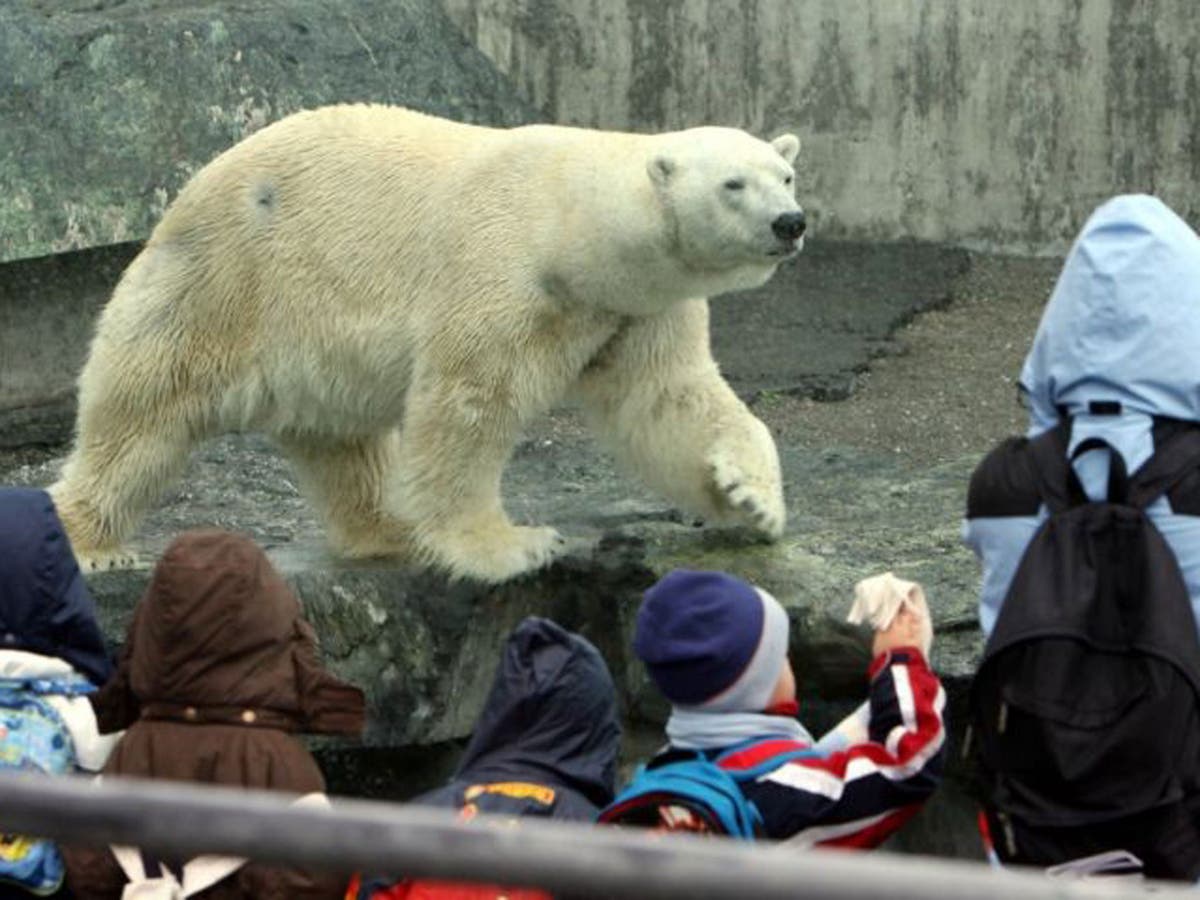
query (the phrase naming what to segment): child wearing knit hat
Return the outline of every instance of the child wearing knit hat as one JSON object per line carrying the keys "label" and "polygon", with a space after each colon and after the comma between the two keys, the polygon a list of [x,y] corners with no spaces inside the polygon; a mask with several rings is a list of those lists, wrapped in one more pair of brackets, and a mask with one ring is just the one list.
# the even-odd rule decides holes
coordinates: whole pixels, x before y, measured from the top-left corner
{"label": "child wearing knit hat", "polygon": [[[650,769],[701,754],[734,776],[753,769],[754,778],[736,779],[755,816],[757,836],[809,844],[866,847],[877,845],[913,815],[938,784],[944,755],[943,688],[927,664],[929,625],[925,605],[899,604],[886,625],[875,632],[864,736],[853,743],[841,733],[817,744],[796,718],[796,682],[787,656],[789,628],[786,612],[771,594],[725,572],[676,570],[647,590],[637,618],[634,649],[654,683],[673,707],[666,729],[669,746],[646,765]],[[659,823],[665,830],[693,829],[694,823],[680,825],[678,807],[663,803]]]}

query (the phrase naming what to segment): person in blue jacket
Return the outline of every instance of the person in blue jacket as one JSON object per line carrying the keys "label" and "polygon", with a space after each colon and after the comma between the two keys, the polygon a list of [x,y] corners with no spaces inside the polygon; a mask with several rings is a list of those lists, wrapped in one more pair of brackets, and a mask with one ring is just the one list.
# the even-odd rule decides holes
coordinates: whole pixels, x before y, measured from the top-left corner
{"label": "person in blue jacket", "polygon": [[[509,635],[488,696],[454,777],[448,784],[420,797],[418,803],[459,808],[471,803],[483,812],[591,821],[599,808],[611,801],[614,791],[621,734],[612,677],[598,650],[585,639],[544,618],[528,617]],[[554,801],[542,804],[541,798],[514,797],[504,792],[486,790],[486,785],[524,782],[538,783],[552,789]],[[484,792],[471,790],[483,785]]]}
{"label": "person in blue jacket", "polygon": [[[1169,438],[1200,423],[1200,236],[1160,200],[1148,195],[1122,195],[1103,203],[1089,218],[1068,255],[1021,372],[1019,388],[1029,411],[1028,438],[1035,438],[1069,420],[1067,455],[1089,501],[1104,501],[1109,493],[1110,446],[1132,476]],[[983,565],[978,617],[985,636],[991,636],[1027,547],[1048,515],[1038,487],[1040,473],[1032,452],[1019,450],[993,454],[975,470],[968,495],[964,539]],[[1186,787],[1183,805],[1171,806],[1171,815],[1143,816],[1105,833],[1094,827],[1084,835],[1024,823],[1017,838],[1013,823],[999,829],[991,815],[982,819],[985,840],[1000,858],[1045,864],[1049,858],[1070,866],[1136,834],[1160,857],[1143,860],[1149,872],[1169,865],[1172,878],[1200,873],[1200,795]],[[1191,472],[1145,509],[1147,516],[1162,535],[1178,563],[1195,621],[1200,628],[1200,461]],[[1093,438],[1104,443],[1075,456],[1077,448]]]}
{"label": "person in blue jacket", "polygon": [[[50,496],[40,489],[5,487],[0,488],[0,770],[32,767],[53,774],[100,771],[120,734],[101,735],[89,695],[108,680],[114,669],[94,605]],[[37,896],[67,897],[61,856],[52,844],[0,834],[0,899]],[[68,752],[63,756],[48,750],[58,745]]]}
{"label": "person in blue jacket", "polygon": [[[1144,194],[1113,197],[1093,213],[1073,246],[1047,306],[1021,373],[1019,388],[1029,410],[1029,438],[1055,427],[1063,416],[1072,419],[1069,453],[1090,437],[1101,437],[1121,454],[1128,473],[1134,473],[1153,453],[1159,436],[1175,422],[1200,422],[1200,237],[1162,201]],[[1047,514],[1034,491],[1013,488],[974,491],[969,499],[963,539],[981,560],[983,572],[978,616],[985,635],[990,634],[1024,550]],[[1146,511],[1178,559],[1195,613],[1200,613],[1200,471]],[[1109,455],[1102,449],[1082,453],[1074,465],[1085,492],[1093,500],[1104,498],[1107,488]]]}
{"label": "person in blue jacket", "polygon": [[[528,616],[508,636],[491,687],[469,743],[450,782],[413,800],[418,804],[456,809],[465,824],[480,813],[517,819],[527,816],[588,822],[614,797],[621,735],[613,680],[601,655],[590,642],[547,619]],[[395,882],[395,878],[366,878],[347,896],[361,898],[427,896],[465,897],[521,895],[509,889],[421,882]]]}

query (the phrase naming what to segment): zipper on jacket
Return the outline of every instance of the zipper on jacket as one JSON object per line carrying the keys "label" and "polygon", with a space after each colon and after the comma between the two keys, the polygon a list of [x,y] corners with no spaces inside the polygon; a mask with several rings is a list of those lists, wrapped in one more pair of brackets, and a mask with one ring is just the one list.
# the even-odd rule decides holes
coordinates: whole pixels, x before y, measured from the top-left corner
{"label": "zipper on jacket", "polygon": [[1006,730],[1008,719],[1008,706],[1007,702],[1003,702],[1000,707],[997,720],[997,730],[999,734],[1004,734]]}

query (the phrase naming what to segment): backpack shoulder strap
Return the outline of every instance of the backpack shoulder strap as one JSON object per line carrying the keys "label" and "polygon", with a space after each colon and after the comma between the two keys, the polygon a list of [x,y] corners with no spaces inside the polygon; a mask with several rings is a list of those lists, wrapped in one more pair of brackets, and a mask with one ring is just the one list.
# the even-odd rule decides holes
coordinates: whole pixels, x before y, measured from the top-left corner
{"label": "backpack shoulder strap", "polygon": [[1063,419],[1057,426],[1028,441],[1026,447],[1031,460],[1038,492],[1050,513],[1056,513],[1087,501],[1086,496],[1067,455],[1070,433],[1070,419]]}
{"label": "backpack shoulder strap", "polygon": [[725,765],[733,756],[763,742],[760,737],[727,749],[711,759],[738,783],[754,780],[794,760],[821,757],[822,753],[814,747],[809,747],[772,754],[750,766],[733,767]]}
{"label": "backpack shoulder strap", "polygon": [[1088,503],[1091,499],[1087,494],[1074,468],[1074,462],[1085,454],[1094,450],[1107,450],[1110,458],[1106,499],[1115,503],[1130,503],[1132,495],[1132,484],[1122,456],[1110,443],[1099,437],[1091,437],[1081,442],[1070,452],[1071,419],[1064,419],[1055,427],[1028,442],[1028,449],[1034,463],[1039,493],[1051,513],[1056,513]]}
{"label": "backpack shoulder strap", "polygon": [[1109,470],[1108,498],[1122,503],[1127,493],[1126,476],[1122,457],[1106,442],[1097,437],[1084,441],[1069,455],[1071,420],[1065,417],[1058,425],[1032,439],[1021,437],[1010,438],[995,447],[975,469],[968,488],[967,519],[1035,514],[1042,504],[1053,514],[1090,502],[1071,463],[1081,455],[1093,449],[1108,449],[1115,463]]}
{"label": "backpack shoulder strap", "polygon": [[1023,437],[1010,437],[997,445],[975,466],[970,478],[966,500],[966,518],[972,520],[1035,515],[1044,503],[1034,460],[1029,449],[1030,441]]}
{"label": "backpack shoulder strap", "polygon": [[1090,437],[1077,445],[1070,455],[1070,464],[1067,469],[1066,484],[1072,507],[1091,502],[1074,468],[1074,462],[1085,454],[1094,450],[1107,450],[1109,457],[1109,462],[1106,495],[1106,500],[1113,503],[1127,504],[1130,493],[1130,481],[1123,456],[1107,441],[1099,437]]}
{"label": "backpack shoulder strap", "polygon": [[1193,469],[1200,465],[1200,426],[1189,425],[1178,428],[1166,438],[1162,445],[1156,448],[1154,454],[1135,472],[1131,481],[1128,501],[1130,505],[1143,509],[1168,492]]}

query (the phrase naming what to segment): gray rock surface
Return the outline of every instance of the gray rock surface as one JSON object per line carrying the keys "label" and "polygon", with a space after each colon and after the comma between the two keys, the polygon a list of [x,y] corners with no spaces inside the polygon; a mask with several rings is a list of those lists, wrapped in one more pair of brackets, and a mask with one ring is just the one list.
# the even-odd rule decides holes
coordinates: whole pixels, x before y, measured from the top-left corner
{"label": "gray rock surface", "polygon": [[[573,540],[569,556],[545,573],[495,588],[459,583],[387,562],[348,563],[332,558],[283,461],[259,437],[233,436],[213,443],[198,454],[177,492],[151,517],[136,543],[146,560],[143,568],[90,576],[108,634],[120,638],[157,554],[181,528],[210,525],[246,531],[261,541],[297,588],[337,669],[369,690],[373,716],[367,744],[393,746],[438,742],[467,735],[490,676],[490,665],[505,633],[525,614],[547,615],[588,635],[606,651],[633,717],[654,721],[663,713],[625,648],[641,590],[674,567],[730,569],[774,592],[792,614],[796,669],[810,699],[850,699],[861,694],[866,645],[857,630],[842,624],[854,582],[863,574],[897,565],[926,585],[935,601],[935,622],[940,635],[933,662],[948,679],[967,678],[979,646],[972,606],[973,567],[957,546],[958,520],[946,514],[960,499],[970,460],[918,474],[888,457],[844,451],[815,454],[803,448],[782,448],[793,522],[780,545],[757,544],[737,531],[700,527],[659,499],[644,496],[581,436],[561,436],[579,424],[565,412],[546,421],[519,455],[508,475],[509,507],[523,520],[553,523]],[[0,474],[9,482],[46,483],[58,463],[52,460]],[[580,468],[588,470],[588,479],[564,480]]]}
{"label": "gray rock surface", "polygon": [[34,0],[0,5],[0,261],[144,239],[172,196],[196,169],[252,131],[297,109],[334,102],[369,101],[403,104],[459,120],[511,125],[531,120],[533,113],[492,65],[448,20],[438,0],[308,0],[187,3],[170,0]]}
{"label": "gray rock surface", "polygon": [[95,320],[128,262],[136,254],[139,244],[123,244],[0,264],[0,449],[61,442],[69,437],[75,409],[75,382],[86,356]]}

